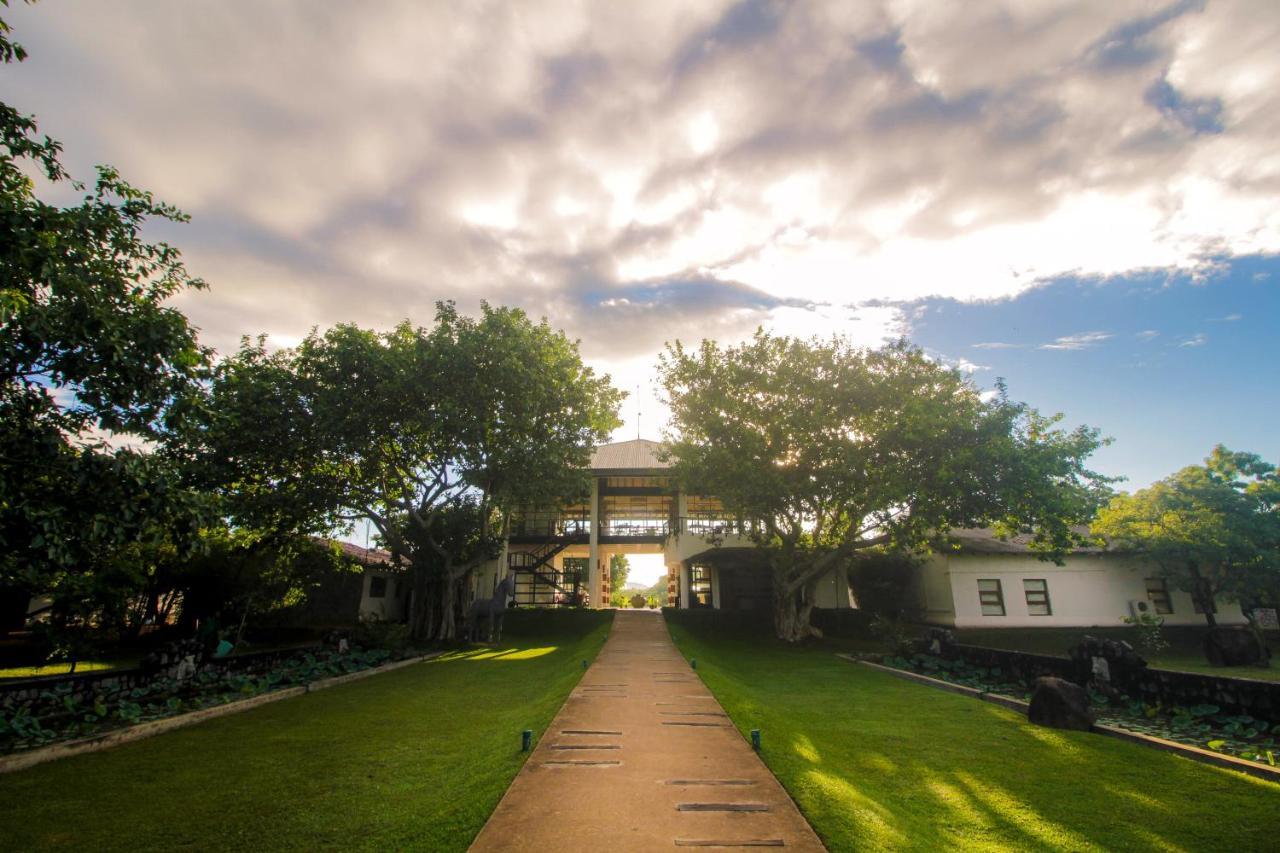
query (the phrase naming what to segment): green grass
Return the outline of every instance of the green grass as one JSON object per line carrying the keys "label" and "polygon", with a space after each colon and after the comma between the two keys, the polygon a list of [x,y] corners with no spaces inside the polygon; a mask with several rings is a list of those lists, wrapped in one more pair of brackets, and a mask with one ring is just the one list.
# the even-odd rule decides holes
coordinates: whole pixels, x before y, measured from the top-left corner
{"label": "green grass", "polygon": [[[7,679],[19,679],[43,676],[67,674],[70,668],[70,664],[65,662],[41,665],[10,667],[0,669],[0,680]],[[76,665],[76,674],[132,667],[137,665],[137,659],[122,659],[118,660],[97,660],[79,661]]]}
{"label": "green grass", "polygon": [[825,647],[790,648],[775,642],[711,630],[670,618],[672,635],[685,656],[698,659],[698,672],[744,734],[753,727],[763,730],[763,757],[831,850],[1171,850],[1273,850],[1280,833],[1280,785],[1092,734],[1064,732],[1029,725],[1019,714],[990,704],[917,685],[838,659]]}
{"label": "green grass", "polygon": [[0,776],[0,850],[132,850],[143,849],[259,850],[369,849],[465,850],[523,763],[519,733],[528,727],[541,734],[582,674],[581,661],[599,651],[611,613],[572,612],[560,614],[517,614],[509,618],[505,641],[493,649],[459,653],[105,751]]}
{"label": "green grass", "polygon": [[[1030,628],[1026,629],[960,629],[955,632],[959,643],[1063,656],[1086,635],[1129,641],[1137,646],[1132,628]],[[1178,627],[1164,629],[1164,636],[1171,646],[1165,653],[1148,658],[1149,665],[1156,667],[1222,676],[1280,681],[1280,662],[1274,667],[1213,667],[1205,659],[1201,644],[1205,629],[1197,627]],[[1273,651],[1280,650],[1280,638],[1273,631],[1266,636]]]}

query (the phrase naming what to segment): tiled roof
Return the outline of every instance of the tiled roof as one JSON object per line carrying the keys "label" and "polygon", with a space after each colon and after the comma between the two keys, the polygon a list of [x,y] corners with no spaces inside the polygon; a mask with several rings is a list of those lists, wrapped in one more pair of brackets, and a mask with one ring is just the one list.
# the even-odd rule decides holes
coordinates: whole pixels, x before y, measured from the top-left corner
{"label": "tiled roof", "polygon": [[641,471],[670,468],[670,464],[658,459],[657,453],[662,446],[659,442],[642,439],[606,444],[595,449],[591,461],[591,469],[595,471],[606,470],[630,470]]}
{"label": "tiled roof", "polygon": [[353,559],[367,566],[382,565],[394,567],[392,556],[390,552],[382,549],[372,548],[366,548],[344,541],[337,541],[337,544],[344,555]]}
{"label": "tiled roof", "polygon": [[[987,528],[957,528],[951,530],[948,535],[961,553],[1007,553],[1028,554],[1033,553],[1030,547],[1032,537],[1028,535],[1018,535],[1005,539],[1000,539],[994,530]],[[1108,549],[1091,546],[1072,548],[1071,553],[1101,553]],[[1088,535],[1088,528],[1074,528],[1077,534]],[[944,553],[949,549],[944,546]]]}

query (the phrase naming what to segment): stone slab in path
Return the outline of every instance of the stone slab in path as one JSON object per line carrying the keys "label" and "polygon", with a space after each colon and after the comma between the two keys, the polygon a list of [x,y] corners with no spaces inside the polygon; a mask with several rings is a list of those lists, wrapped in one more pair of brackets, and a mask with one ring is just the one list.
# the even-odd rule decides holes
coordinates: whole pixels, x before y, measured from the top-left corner
{"label": "stone slab in path", "polygon": [[825,849],[780,784],[755,754],[672,643],[660,612],[618,611],[605,646],[559,712],[470,849],[476,853],[491,851],[645,851],[691,847],[718,849],[777,847],[803,851],[821,851]]}

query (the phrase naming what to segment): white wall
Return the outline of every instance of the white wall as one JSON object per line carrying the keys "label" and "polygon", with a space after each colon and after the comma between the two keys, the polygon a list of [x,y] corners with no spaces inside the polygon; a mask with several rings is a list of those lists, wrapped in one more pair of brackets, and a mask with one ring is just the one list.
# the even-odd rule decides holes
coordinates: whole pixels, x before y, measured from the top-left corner
{"label": "white wall", "polygon": [[[383,572],[367,568],[363,573],[359,617],[363,620],[375,620],[398,622],[403,620],[409,595],[409,580],[407,574]],[[386,595],[377,599],[370,596],[371,583],[376,576],[386,579]]]}
{"label": "white wall", "polygon": [[[922,568],[920,589],[923,593],[924,616],[927,621],[964,627],[1121,627],[1129,612],[1129,600],[1147,601],[1145,578],[1158,576],[1153,568],[1132,557],[1110,554],[1071,555],[1061,567],[1024,554],[964,554],[932,556]],[[1170,588],[1173,613],[1164,615],[1165,625],[1205,625],[1203,615],[1195,613],[1190,595]],[[1000,579],[1005,607],[1005,616],[984,616],[980,609],[978,579]],[[1038,617],[1028,614],[1023,579],[1046,579],[1052,615]],[[1246,621],[1237,603],[1218,602],[1217,621],[1222,624],[1242,624]],[[950,587],[953,614],[948,613],[944,604],[946,588]]]}

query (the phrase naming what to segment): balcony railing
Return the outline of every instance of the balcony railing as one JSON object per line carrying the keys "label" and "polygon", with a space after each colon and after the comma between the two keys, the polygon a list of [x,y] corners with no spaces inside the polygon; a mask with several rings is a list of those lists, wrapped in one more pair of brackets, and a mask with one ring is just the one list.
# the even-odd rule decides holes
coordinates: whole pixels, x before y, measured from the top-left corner
{"label": "balcony railing", "polygon": [[590,519],[587,514],[556,515],[535,515],[513,518],[511,526],[510,535],[517,537],[530,536],[554,538],[581,537],[588,536],[590,531]]}
{"label": "balcony railing", "polygon": [[620,518],[601,520],[599,529],[601,537],[666,537],[670,531],[670,523],[665,519],[650,519]]}
{"label": "balcony railing", "polygon": [[720,538],[728,536],[748,536],[758,531],[760,527],[758,523],[750,520],[741,520],[734,518],[695,516],[689,516],[680,518],[680,532],[707,538],[715,537]]}

